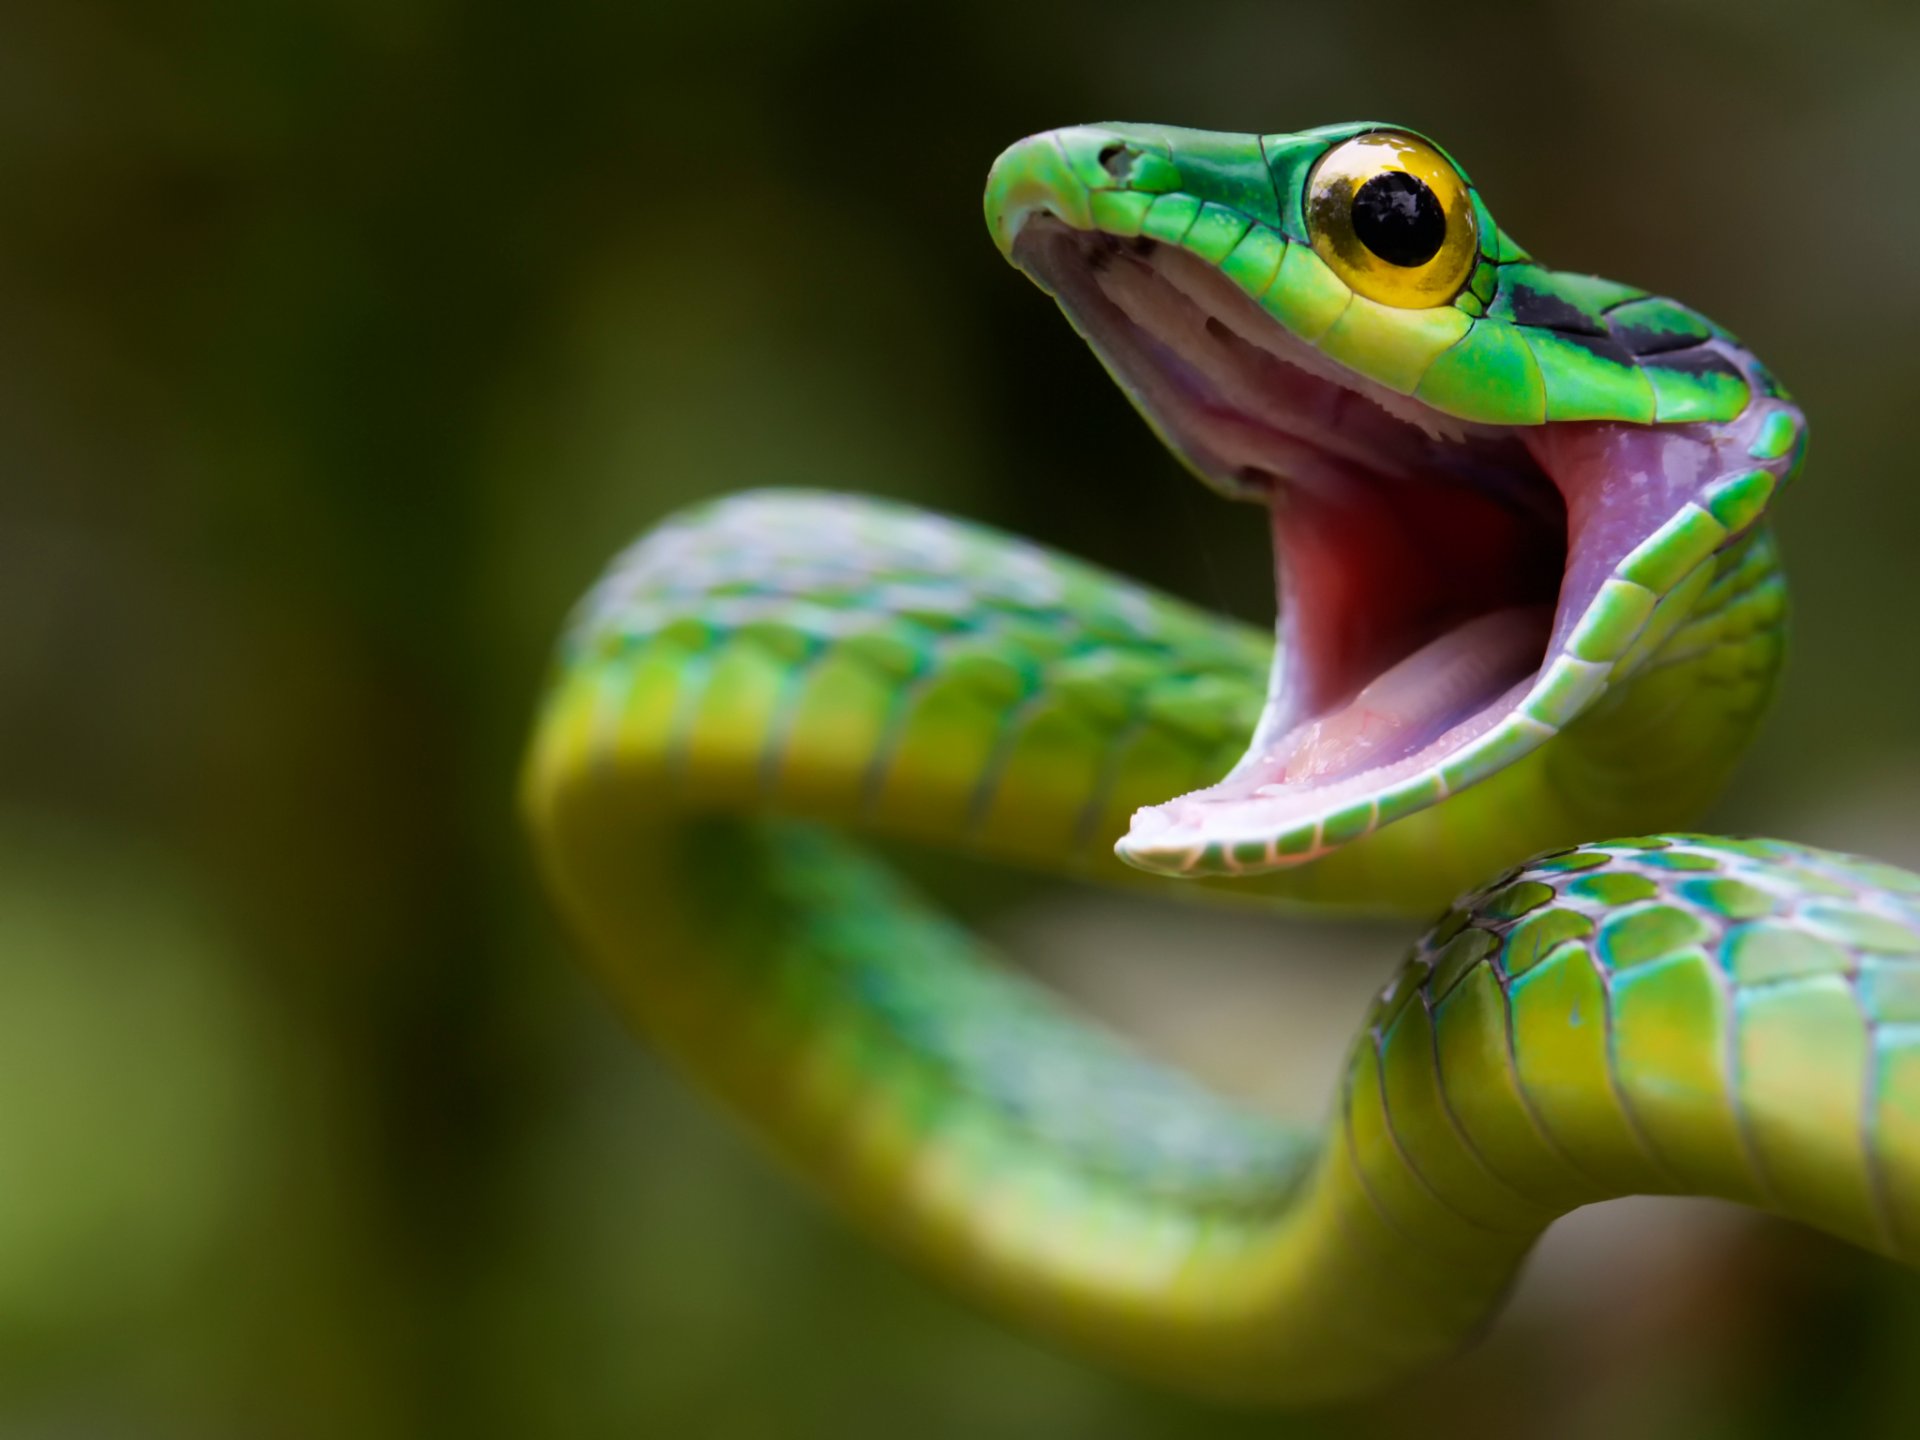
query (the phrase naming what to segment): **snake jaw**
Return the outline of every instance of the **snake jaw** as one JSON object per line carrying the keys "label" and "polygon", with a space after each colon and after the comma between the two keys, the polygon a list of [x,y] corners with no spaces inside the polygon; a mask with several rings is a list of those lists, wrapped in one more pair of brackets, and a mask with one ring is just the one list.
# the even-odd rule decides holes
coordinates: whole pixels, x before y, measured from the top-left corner
{"label": "snake jaw", "polygon": [[[1757,401],[1731,421],[1657,424],[1605,420],[1503,425],[1464,421],[1348,370],[1290,332],[1211,263],[1174,245],[1082,228],[1043,208],[1023,217],[1008,246],[1014,262],[1051,293],[1157,433],[1203,481],[1231,498],[1266,502],[1272,514],[1280,621],[1270,700],[1242,759],[1220,783],[1138,812],[1116,852],[1136,867],[1178,875],[1251,873],[1300,865],[1518,764],[1596,705],[1656,649],[1709,579],[1717,551],[1758,516],[1778,474],[1749,468],[1773,400]],[[1714,342],[1723,361],[1751,375],[1752,361],[1731,342]],[[1725,503],[1730,478],[1747,483],[1738,504]]]}

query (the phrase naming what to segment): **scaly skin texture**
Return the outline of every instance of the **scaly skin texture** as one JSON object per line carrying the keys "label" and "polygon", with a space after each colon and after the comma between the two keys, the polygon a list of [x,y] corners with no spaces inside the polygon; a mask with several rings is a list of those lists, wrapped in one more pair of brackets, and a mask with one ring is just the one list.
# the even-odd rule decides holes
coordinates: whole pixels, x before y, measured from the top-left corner
{"label": "scaly skin texture", "polygon": [[[613,566],[570,625],[525,774],[525,804],[549,881],[592,962],[635,1024],[864,1228],[988,1305],[1134,1370],[1215,1395],[1295,1404],[1347,1396],[1436,1362],[1476,1333],[1543,1227],[1573,1206],[1635,1192],[1721,1195],[1804,1221],[1901,1260],[1920,1258],[1920,879],[1880,865],[1778,843],[1668,834],[1584,844],[1594,836],[1679,826],[1719,787],[1765,701],[1779,658],[1785,594],[1762,511],[1801,456],[1799,417],[1761,369],[1629,361],[1649,398],[1723,425],[1729,460],[1656,536],[1632,551],[1584,617],[1579,694],[1491,759],[1364,814],[1313,817],[1308,841],[1274,834],[1259,852],[1188,856],[1186,892],[1432,912],[1471,888],[1416,948],[1363,1023],[1336,1113],[1323,1133],[1302,1134],[1222,1100],[1063,1011],[863,853],[850,832],[925,841],[1029,867],[1157,886],[1110,852],[1133,811],[1219,779],[1245,748],[1267,690],[1272,638],[1015,538],[877,500],[777,490],[730,497],[664,522]],[[987,210],[1002,243],[1035,206],[1083,228],[1134,234],[1180,197],[1180,242],[1229,272],[1258,225],[1275,237],[1243,288],[1276,315],[1335,308],[1297,227],[1310,162],[1352,126],[1291,137],[1225,137],[1134,127],[1081,128],[1021,142],[996,167]],[[1434,328],[1531,360],[1541,402],[1631,419],[1643,393],[1607,352],[1514,318],[1548,313],[1522,289],[1715,345],[1732,341],[1679,305],[1531,265],[1486,217],[1465,319],[1363,314],[1371,338],[1331,343],[1339,362],[1488,415],[1535,401],[1515,366],[1443,363]]]}

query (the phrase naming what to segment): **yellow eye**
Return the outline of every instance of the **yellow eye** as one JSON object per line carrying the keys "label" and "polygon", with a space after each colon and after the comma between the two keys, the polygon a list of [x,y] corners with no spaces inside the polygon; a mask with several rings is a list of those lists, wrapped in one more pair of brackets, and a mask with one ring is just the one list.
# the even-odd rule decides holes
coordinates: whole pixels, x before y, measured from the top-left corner
{"label": "yellow eye", "polygon": [[1471,275],[1478,253],[1477,223],[1467,183],[1446,159],[1428,143],[1402,133],[1384,132],[1361,135],[1332,148],[1316,165],[1309,182],[1306,215],[1314,250],[1354,292],[1398,308],[1428,308],[1449,302]]}

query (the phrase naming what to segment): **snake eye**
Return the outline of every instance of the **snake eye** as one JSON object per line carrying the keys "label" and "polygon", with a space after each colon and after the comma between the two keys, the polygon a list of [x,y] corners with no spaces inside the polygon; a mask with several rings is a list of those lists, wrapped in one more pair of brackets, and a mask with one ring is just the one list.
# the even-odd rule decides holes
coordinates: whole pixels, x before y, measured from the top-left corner
{"label": "snake eye", "polygon": [[1478,254],[1477,224],[1467,182],[1435,148],[1418,138],[1398,132],[1376,132],[1356,137],[1330,149],[1316,165],[1308,184],[1307,220],[1314,250],[1353,291],[1398,308],[1425,308],[1448,303],[1470,277]]}

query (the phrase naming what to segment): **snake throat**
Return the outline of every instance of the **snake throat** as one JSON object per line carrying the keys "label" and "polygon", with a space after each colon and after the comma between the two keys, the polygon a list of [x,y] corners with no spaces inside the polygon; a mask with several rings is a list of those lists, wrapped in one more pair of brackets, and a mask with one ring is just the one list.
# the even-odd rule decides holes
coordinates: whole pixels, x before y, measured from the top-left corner
{"label": "snake throat", "polygon": [[[1268,700],[1243,757],[1219,783],[1137,812],[1118,853],[1136,866],[1175,873],[1249,872],[1307,863],[1342,841],[1483,777],[1578,719],[1637,652],[1621,638],[1619,570],[1638,553],[1662,557],[1636,586],[1643,620],[1690,577],[1706,551],[1672,562],[1672,528],[1708,518],[1696,502],[1729,468],[1722,454],[1752,422],[1645,424],[1613,420],[1501,425],[1463,420],[1353,372],[1297,337],[1220,270],[1173,244],[1077,228],[1042,210],[1025,219],[1011,246],[1013,261],[1049,291],[1162,439],[1206,483],[1231,498],[1265,503],[1271,515],[1280,621]],[[1725,359],[1741,367],[1744,353],[1725,343]]]}

